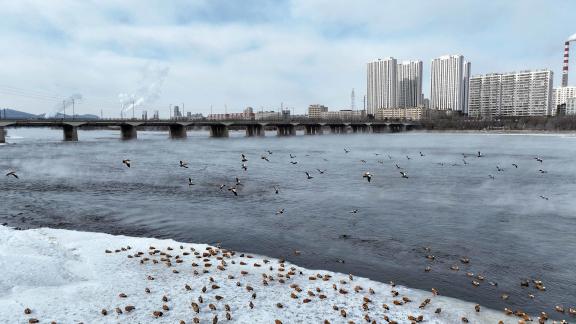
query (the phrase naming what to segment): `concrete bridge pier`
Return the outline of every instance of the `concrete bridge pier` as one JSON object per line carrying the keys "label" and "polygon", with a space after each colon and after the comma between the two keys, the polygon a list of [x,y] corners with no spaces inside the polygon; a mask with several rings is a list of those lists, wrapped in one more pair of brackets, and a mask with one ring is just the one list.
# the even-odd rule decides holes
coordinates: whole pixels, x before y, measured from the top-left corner
{"label": "concrete bridge pier", "polygon": [[5,127],[0,127],[0,143],[5,143],[5,140],[6,132],[4,128]]}
{"label": "concrete bridge pier", "polygon": [[137,137],[137,133],[136,126],[128,124],[123,124],[120,126],[121,130],[121,139],[124,140],[129,140],[136,139]]}
{"label": "concrete bridge pier", "polygon": [[351,125],[352,131],[354,133],[368,133],[370,130],[368,125],[364,124],[354,124],[356,125]]}
{"label": "concrete bridge pier", "polygon": [[169,135],[171,139],[183,139],[187,138],[187,135],[186,126],[185,126],[181,124],[171,124],[173,125],[169,125]]}
{"label": "concrete bridge pier", "polygon": [[277,135],[280,136],[292,136],[296,134],[296,130],[294,125],[288,124],[290,125],[278,125],[277,128]]}
{"label": "concrete bridge pier", "polygon": [[375,133],[386,133],[390,132],[390,128],[386,125],[385,124],[383,125],[372,125],[372,132]]}
{"label": "concrete bridge pier", "polygon": [[340,125],[330,125],[330,130],[332,134],[344,134],[347,132],[346,125],[342,125],[344,124]]}
{"label": "concrete bridge pier", "polygon": [[218,138],[227,137],[229,136],[228,127],[225,125],[211,125],[210,128],[210,136]]}
{"label": "concrete bridge pier", "polygon": [[248,125],[246,128],[246,136],[248,137],[261,136],[265,136],[264,128],[262,125],[256,124],[258,125]]}
{"label": "concrete bridge pier", "polygon": [[63,127],[63,140],[66,141],[78,141],[78,131],[77,133],[78,127],[76,126],[64,124]]}
{"label": "concrete bridge pier", "polygon": [[323,133],[322,126],[320,125],[305,125],[305,134],[308,135],[319,135]]}

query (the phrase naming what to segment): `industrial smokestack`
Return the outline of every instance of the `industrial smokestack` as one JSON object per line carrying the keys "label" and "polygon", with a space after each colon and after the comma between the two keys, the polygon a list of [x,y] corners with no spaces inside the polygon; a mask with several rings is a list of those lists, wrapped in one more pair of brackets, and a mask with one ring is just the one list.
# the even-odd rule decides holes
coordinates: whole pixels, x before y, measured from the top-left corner
{"label": "industrial smokestack", "polygon": [[569,40],[565,42],[564,53],[563,61],[562,78],[562,87],[567,87],[568,85],[568,80],[569,60],[569,54],[570,40]]}

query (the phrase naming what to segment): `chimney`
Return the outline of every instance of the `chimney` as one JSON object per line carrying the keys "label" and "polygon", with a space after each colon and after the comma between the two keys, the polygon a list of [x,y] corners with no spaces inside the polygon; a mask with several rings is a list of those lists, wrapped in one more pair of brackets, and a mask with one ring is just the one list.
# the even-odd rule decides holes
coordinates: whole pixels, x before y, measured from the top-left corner
{"label": "chimney", "polygon": [[568,79],[569,59],[569,51],[570,41],[566,41],[565,44],[563,61],[562,80],[562,87],[567,87],[568,85]]}

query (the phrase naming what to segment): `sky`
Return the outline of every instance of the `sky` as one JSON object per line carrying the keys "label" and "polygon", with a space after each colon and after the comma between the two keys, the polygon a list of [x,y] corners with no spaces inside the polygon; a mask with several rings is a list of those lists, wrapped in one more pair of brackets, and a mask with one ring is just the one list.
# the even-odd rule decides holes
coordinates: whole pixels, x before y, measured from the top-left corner
{"label": "sky", "polygon": [[[559,85],[564,41],[576,31],[576,0],[409,0],[399,1],[377,0],[121,0],[17,0],[0,0],[0,108],[10,108],[38,114],[58,112],[67,98],[75,98],[75,112],[115,117],[134,99],[140,99],[135,112],[159,110],[162,116],[167,117],[170,105],[184,105],[184,110],[199,113],[241,112],[248,105],[257,110],[277,110],[282,106],[303,114],[309,104],[325,104],[332,110],[349,109],[351,105],[351,90],[355,89],[356,107],[361,109],[366,91],[366,63],[375,59],[392,56],[400,60],[419,59],[424,62],[424,94],[428,97],[430,64],[432,58],[448,54],[461,54],[472,63],[472,74],[538,69],[552,69],[555,75],[554,85]],[[576,85],[576,63],[570,67],[575,72],[570,83]],[[576,59],[576,41],[572,50]]]}

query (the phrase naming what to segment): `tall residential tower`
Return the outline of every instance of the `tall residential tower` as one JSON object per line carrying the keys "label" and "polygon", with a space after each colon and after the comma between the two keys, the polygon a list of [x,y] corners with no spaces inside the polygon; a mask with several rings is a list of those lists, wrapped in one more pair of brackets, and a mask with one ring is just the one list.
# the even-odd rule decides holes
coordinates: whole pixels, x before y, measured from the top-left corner
{"label": "tall residential tower", "polygon": [[447,55],[432,60],[431,69],[431,89],[430,108],[434,109],[458,111],[463,113],[467,113],[469,79],[471,64],[463,59],[463,55]]}
{"label": "tall residential tower", "polygon": [[379,60],[367,64],[367,114],[370,115],[375,116],[378,110],[382,108],[396,108],[398,104],[397,91],[398,84],[397,79],[397,60],[391,57],[384,59],[377,59]]}
{"label": "tall residential tower", "polygon": [[398,92],[398,108],[403,108],[418,107],[423,104],[422,83],[423,65],[422,61],[416,60],[412,60],[410,61],[404,61],[398,64],[397,70]]}

